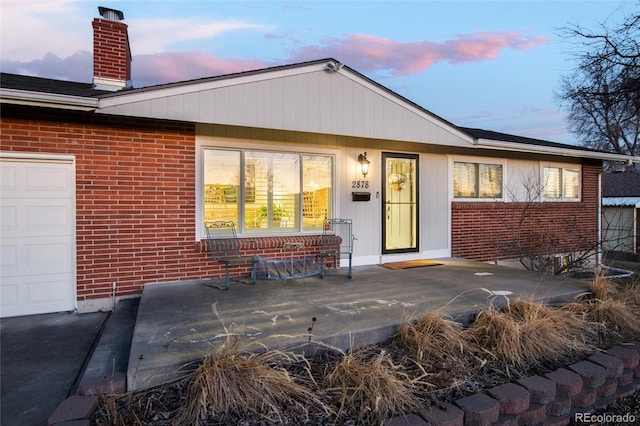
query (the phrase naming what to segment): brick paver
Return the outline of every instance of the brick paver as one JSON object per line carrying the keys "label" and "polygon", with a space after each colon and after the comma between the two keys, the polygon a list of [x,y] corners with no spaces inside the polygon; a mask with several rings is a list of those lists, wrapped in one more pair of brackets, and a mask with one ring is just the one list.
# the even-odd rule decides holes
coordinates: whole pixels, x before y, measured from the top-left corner
{"label": "brick paver", "polygon": [[95,411],[97,407],[97,398],[93,396],[84,396],[74,395],[64,400],[51,415],[48,420],[48,426],[50,426],[67,421],[88,419]]}

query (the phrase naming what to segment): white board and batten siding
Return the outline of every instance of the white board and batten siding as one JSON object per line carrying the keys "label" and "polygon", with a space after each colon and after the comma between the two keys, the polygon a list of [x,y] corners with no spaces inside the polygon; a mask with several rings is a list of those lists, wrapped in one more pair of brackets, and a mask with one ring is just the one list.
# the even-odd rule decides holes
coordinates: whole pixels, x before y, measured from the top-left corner
{"label": "white board and batten siding", "polygon": [[7,317],[48,313],[74,310],[76,305],[75,198],[75,165],[72,156],[22,156],[0,152],[0,264],[0,317]]}

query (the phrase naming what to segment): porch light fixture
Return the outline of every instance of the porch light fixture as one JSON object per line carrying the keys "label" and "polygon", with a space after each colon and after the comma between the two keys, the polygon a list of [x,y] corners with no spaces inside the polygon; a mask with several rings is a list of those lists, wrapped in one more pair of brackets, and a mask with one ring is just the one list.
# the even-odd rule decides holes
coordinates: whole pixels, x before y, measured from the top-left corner
{"label": "porch light fixture", "polygon": [[365,151],[363,154],[359,154],[358,159],[358,161],[361,167],[361,172],[365,178],[369,171],[370,160],[367,160],[367,154]]}

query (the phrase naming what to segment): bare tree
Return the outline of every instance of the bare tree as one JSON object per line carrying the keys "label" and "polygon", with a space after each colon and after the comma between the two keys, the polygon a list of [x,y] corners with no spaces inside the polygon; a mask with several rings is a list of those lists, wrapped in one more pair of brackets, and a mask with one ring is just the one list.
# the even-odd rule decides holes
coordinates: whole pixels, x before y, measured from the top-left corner
{"label": "bare tree", "polygon": [[607,28],[603,23],[597,33],[578,26],[571,26],[563,30],[565,37],[574,41],[577,48],[578,67],[561,79],[561,91],[557,95],[561,105],[568,110],[568,123],[570,129],[586,147],[627,155],[640,155],[640,10],[627,17],[618,28]]}
{"label": "bare tree", "polygon": [[[497,209],[495,214],[497,219],[507,232],[506,235],[498,232],[498,238],[492,241],[505,258],[516,260],[527,270],[557,274],[584,270],[595,258],[600,243],[587,236],[582,237],[574,243],[574,248],[569,252],[562,248],[564,238],[554,230],[554,225],[542,211],[544,210],[543,196],[545,184],[536,173],[530,173],[519,176],[521,181],[517,191],[511,186],[505,186],[506,204],[507,208]],[[579,226],[568,219],[565,225],[577,233]],[[557,264],[557,254],[566,254],[566,263]]]}

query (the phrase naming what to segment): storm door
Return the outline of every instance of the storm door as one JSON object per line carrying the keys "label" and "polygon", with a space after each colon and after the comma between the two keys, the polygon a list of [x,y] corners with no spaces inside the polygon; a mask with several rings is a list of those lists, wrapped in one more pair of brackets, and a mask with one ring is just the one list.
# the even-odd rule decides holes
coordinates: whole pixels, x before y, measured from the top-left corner
{"label": "storm door", "polygon": [[382,158],[384,171],[382,184],[383,192],[383,239],[382,243],[383,254],[413,252],[418,252],[418,175],[418,155],[411,154],[383,153]]}

